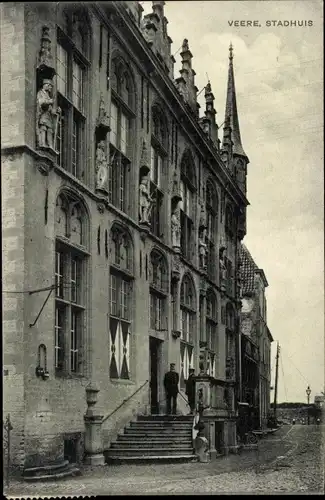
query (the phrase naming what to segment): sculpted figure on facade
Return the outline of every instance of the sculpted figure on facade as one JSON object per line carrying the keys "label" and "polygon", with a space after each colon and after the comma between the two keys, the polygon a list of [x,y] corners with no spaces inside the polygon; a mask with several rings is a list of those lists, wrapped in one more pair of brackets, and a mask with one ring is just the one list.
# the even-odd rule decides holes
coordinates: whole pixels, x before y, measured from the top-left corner
{"label": "sculpted figure on facade", "polygon": [[140,183],[139,190],[139,222],[141,223],[150,224],[150,218],[152,209],[154,202],[154,197],[150,195],[150,182],[148,176],[143,176]]}
{"label": "sculpted figure on facade", "polygon": [[41,45],[40,51],[39,54],[39,68],[43,68],[45,67],[49,69],[52,69],[52,76],[54,73],[53,62],[53,58],[51,52],[51,40],[49,32],[49,28],[47,26],[43,26],[42,30]]}
{"label": "sculpted figure on facade", "polygon": [[100,141],[97,146],[96,153],[96,164],[95,168],[96,174],[96,189],[107,192],[108,172],[108,165],[107,158],[105,150],[105,141]]}
{"label": "sculpted figure on facade", "polygon": [[199,239],[199,256],[200,266],[202,269],[206,269],[207,265],[207,253],[206,234],[206,229],[203,229],[201,235]]}
{"label": "sculpted figure on facade", "polygon": [[219,284],[221,288],[221,289],[225,290],[226,286],[227,278],[227,268],[225,262],[225,253],[226,249],[223,245],[220,249],[219,254]]}
{"label": "sculpted figure on facade", "polygon": [[180,216],[179,208],[177,205],[172,213],[171,220],[172,246],[175,248],[180,248],[181,229]]}
{"label": "sculpted figure on facade", "polygon": [[46,147],[54,149],[54,145],[57,125],[59,116],[61,109],[59,108],[55,111],[53,107],[54,102],[52,96],[53,82],[48,79],[44,79],[42,87],[37,94],[37,131],[38,147]]}

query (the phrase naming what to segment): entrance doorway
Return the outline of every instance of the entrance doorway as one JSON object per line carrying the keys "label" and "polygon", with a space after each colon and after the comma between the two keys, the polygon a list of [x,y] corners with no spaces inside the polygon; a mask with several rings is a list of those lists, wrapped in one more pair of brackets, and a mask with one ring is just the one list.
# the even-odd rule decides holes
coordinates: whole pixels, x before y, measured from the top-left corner
{"label": "entrance doorway", "polygon": [[159,389],[160,371],[161,351],[161,347],[162,341],[150,336],[149,339],[149,352],[150,357],[149,361],[150,373],[150,396],[151,414],[159,414]]}
{"label": "entrance doorway", "polygon": [[223,439],[223,433],[224,427],[223,422],[219,421],[218,421],[216,422],[215,423],[215,447],[218,454],[224,453],[223,452],[223,444],[224,446]]}

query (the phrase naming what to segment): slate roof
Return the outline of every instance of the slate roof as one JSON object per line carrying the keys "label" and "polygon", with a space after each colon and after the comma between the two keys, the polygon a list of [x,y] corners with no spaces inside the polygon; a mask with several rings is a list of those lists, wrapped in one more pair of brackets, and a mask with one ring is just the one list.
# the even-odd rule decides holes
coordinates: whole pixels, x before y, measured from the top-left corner
{"label": "slate roof", "polygon": [[254,293],[254,282],[255,272],[259,269],[252,257],[250,253],[244,244],[241,244],[240,249],[240,256],[242,264],[241,268],[242,282],[242,294],[244,295],[248,293]]}

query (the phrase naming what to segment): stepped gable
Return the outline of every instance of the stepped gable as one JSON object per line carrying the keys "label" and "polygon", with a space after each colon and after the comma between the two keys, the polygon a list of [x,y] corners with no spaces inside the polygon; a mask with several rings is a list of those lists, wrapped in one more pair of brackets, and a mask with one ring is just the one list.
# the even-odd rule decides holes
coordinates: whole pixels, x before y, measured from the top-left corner
{"label": "stepped gable", "polygon": [[173,78],[174,72],[174,66],[175,60],[171,53],[172,39],[168,36],[167,27],[168,21],[164,13],[164,8],[165,2],[160,0],[152,1],[152,12],[145,15],[141,23],[141,30],[145,39],[150,46],[165,70],[171,78]]}

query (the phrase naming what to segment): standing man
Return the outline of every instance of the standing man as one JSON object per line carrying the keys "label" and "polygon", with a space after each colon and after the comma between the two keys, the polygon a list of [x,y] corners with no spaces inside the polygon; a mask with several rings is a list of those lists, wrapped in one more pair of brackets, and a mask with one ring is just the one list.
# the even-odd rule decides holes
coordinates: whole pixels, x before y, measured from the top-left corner
{"label": "standing man", "polygon": [[179,391],[178,388],[179,378],[179,374],[175,370],[175,363],[170,363],[170,371],[167,372],[164,377],[164,385],[166,393],[167,407],[167,414],[171,414],[171,399],[173,399],[173,403],[172,414],[176,415],[177,407],[177,395]]}
{"label": "standing man", "polygon": [[194,413],[195,407],[195,370],[192,368],[189,369],[189,374],[188,378],[186,382],[186,394],[188,399],[188,403],[190,407],[191,413],[191,414]]}

